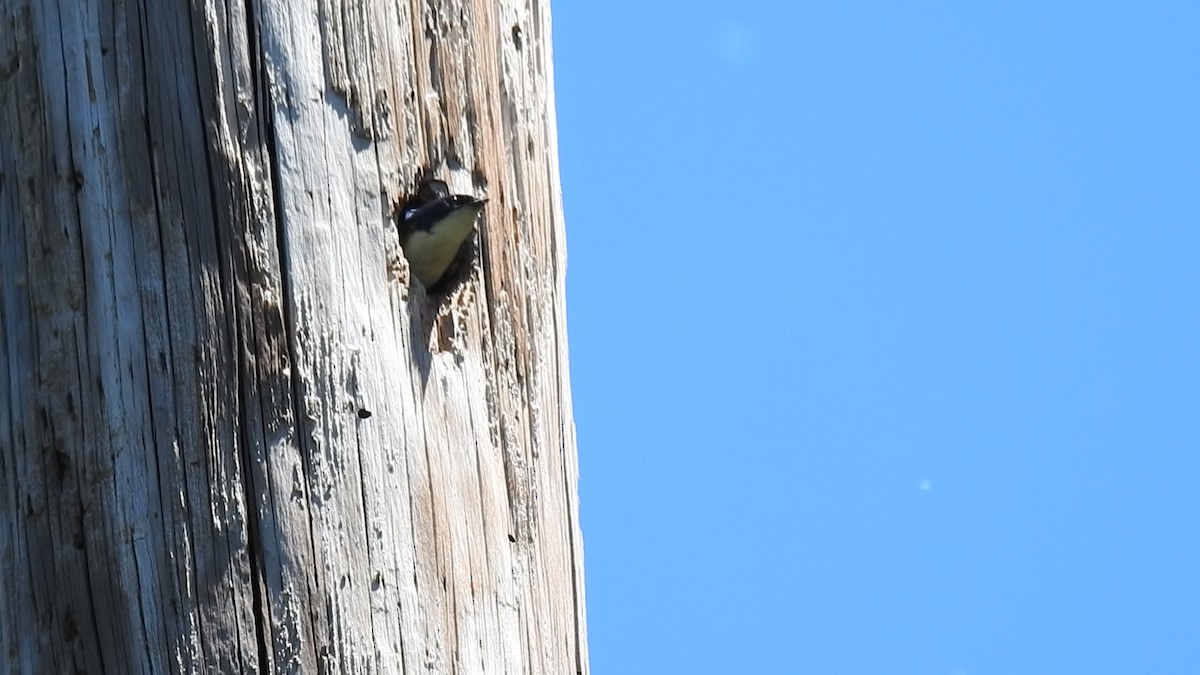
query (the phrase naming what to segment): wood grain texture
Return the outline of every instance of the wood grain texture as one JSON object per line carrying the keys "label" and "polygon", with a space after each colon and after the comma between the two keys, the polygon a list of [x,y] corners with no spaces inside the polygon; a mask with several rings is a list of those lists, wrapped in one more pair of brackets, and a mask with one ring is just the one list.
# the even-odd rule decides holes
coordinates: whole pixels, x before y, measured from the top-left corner
{"label": "wood grain texture", "polygon": [[[0,0],[0,577],[0,672],[576,673],[588,672],[577,480],[564,310],[564,246],[547,0],[368,0],[155,2]],[[422,174],[445,179],[453,190],[488,197],[473,274],[448,296],[431,298],[409,276],[391,218]]]}

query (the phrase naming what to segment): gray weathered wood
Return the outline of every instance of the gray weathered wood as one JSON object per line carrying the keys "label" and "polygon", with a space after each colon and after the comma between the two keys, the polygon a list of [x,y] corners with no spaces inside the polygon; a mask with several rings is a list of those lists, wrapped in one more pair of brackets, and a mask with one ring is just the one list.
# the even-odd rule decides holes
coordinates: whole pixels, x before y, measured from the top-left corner
{"label": "gray weathered wood", "polygon": [[[547,0],[378,0],[134,2],[55,0],[0,0],[0,590],[0,672],[574,673],[588,671],[574,429],[567,370],[563,238]],[[390,218],[423,169],[459,191],[488,197],[474,273],[447,297],[429,298],[409,274]]]}

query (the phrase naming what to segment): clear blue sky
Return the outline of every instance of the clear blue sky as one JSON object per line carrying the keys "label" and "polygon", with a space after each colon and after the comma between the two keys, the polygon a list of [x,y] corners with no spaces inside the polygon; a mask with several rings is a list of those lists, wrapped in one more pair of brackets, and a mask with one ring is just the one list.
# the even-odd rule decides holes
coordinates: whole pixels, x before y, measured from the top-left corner
{"label": "clear blue sky", "polygon": [[567,230],[570,352],[580,458],[591,662],[595,674],[776,673],[980,675],[1200,674],[1200,2],[701,2],[553,2],[556,84]]}

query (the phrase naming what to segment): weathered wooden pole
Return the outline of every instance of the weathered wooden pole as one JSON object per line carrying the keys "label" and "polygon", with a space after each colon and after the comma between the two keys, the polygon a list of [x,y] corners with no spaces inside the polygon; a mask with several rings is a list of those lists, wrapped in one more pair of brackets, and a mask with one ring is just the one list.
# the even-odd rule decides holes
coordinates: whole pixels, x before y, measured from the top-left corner
{"label": "weathered wooden pole", "polygon": [[[588,672],[576,457],[566,350],[563,229],[553,97],[548,0],[381,0],[129,2],[110,0],[0,0],[0,672],[576,673]],[[396,206],[426,177],[442,178],[454,191],[488,198],[469,277],[444,295],[430,296],[410,274],[395,229]]]}

